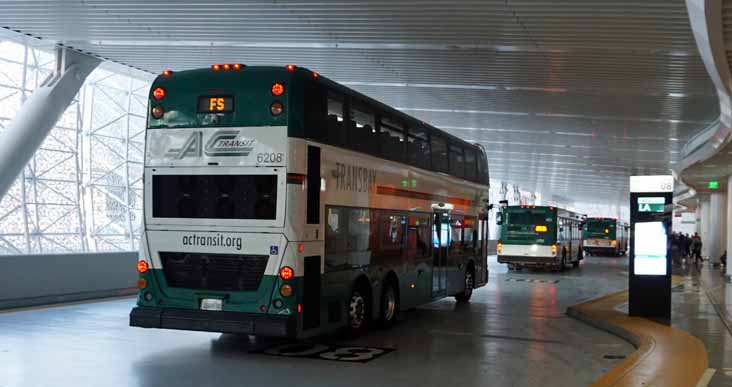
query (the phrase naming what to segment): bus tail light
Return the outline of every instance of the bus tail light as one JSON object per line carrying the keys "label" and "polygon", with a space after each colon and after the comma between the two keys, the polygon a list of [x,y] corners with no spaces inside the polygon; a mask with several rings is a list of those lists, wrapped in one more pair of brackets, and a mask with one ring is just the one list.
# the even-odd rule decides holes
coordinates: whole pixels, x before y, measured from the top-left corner
{"label": "bus tail light", "polygon": [[303,312],[302,304],[297,304],[297,313],[299,313],[299,314]]}
{"label": "bus tail light", "polygon": [[287,284],[284,284],[280,287],[279,292],[282,297],[288,297],[292,296],[293,292],[293,289],[291,285]]}
{"label": "bus tail light", "polygon": [[163,109],[162,105],[157,105],[152,108],[151,113],[152,117],[156,119],[160,119],[164,114],[164,107]]}
{"label": "bus tail light", "polygon": [[611,246],[613,247],[617,247],[617,242],[616,240],[612,240],[611,242]]}
{"label": "bus tail light", "polygon": [[502,252],[503,245],[501,241],[498,241],[497,244],[497,251],[500,255]]}
{"label": "bus tail light", "polygon": [[545,233],[548,231],[548,227],[545,225],[535,225],[535,232],[540,233]]}
{"label": "bus tail light", "polygon": [[556,244],[552,244],[551,247],[551,251],[553,255],[556,255],[557,253],[557,246]]}
{"label": "bus tail light", "polygon": [[153,91],[153,93],[152,94],[154,99],[159,101],[163,99],[165,97],[166,93],[165,89],[161,87],[156,87]]}
{"label": "bus tail light", "polygon": [[147,262],[143,260],[139,260],[137,264],[137,269],[139,273],[144,273],[148,271],[149,267]]}
{"label": "bus tail light", "polygon": [[272,95],[276,96],[280,96],[284,93],[285,89],[284,85],[282,83],[276,82],[272,84],[271,91]]}
{"label": "bus tail light", "polygon": [[287,266],[283,266],[279,271],[279,273],[280,277],[284,280],[289,280],[293,278],[294,276],[294,271],[291,267]]}
{"label": "bus tail light", "polygon": [[270,107],[270,111],[273,116],[278,116],[283,112],[284,108],[283,104],[279,101],[276,101],[272,103]]}
{"label": "bus tail light", "polygon": [[298,246],[298,253],[303,253],[304,249],[304,245],[301,243],[299,243]]}

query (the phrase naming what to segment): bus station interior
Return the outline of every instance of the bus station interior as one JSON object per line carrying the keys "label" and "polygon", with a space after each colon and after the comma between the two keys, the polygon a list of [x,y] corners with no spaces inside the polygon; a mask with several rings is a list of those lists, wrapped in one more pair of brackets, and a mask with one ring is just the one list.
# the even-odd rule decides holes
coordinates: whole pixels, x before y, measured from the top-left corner
{"label": "bus station interior", "polygon": [[[448,384],[506,386],[732,386],[732,270],[725,262],[732,235],[732,0],[568,1],[463,0],[387,1],[132,1],[0,0],[0,386],[329,386],[334,385],[437,386]],[[475,239],[461,239],[481,260],[459,268],[459,289],[477,286],[463,303],[458,291],[402,311],[388,330],[371,321],[357,336],[336,330],[300,339],[225,333],[210,329],[147,329],[131,325],[131,310],[145,304],[140,275],[160,262],[141,253],[166,226],[147,232],[150,158],[150,132],[181,129],[149,129],[159,82],[167,82],[161,98],[174,98],[176,77],[201,68],[202,96],[217,95],[218,89],[204,86],[236,65],[240,73],[266,66],[335,83],[380,103],[372,125],[352,124],[366,135],[386,127],[387,110],[459,145],[461,163],[478,165],[459,177],[466,187],[485,186],[486,193],[455,201],[442,191],[424,192],[425,187],[454,183],[455,173],[434,167],[434,157],[381,160],[385,171],[424,170],[423,179],[406,178],[390,186],[365,162],[354,161],[324,178],[318,188],[324,192],[347,182],[337,180],[354,173],[346,188],[353,197],[377,192],[459,204],[480,202],[479,213],[459,218],[464,228],[475,219]],[[586,241],[588,220],[602,217],[632,238],[631,176],[671,176],[673,203],[660,209],[670,216],[671,317],[667,321],[629,315],[629,281],[636,274],[631,264],[631,239],[613,245],[614,252],[574,244],[562,266],[523,267],[509,259],[510,210],[558,214],[551,225],[527,220],[529,234],[555,233],[552,260],[563,254],[559,239]],[[332,150],[371,160],[380,156],[358,149],[359,144],[334,142],[323,135],[323,161]],[[371,207],[350,218],[401,219],[405,228],[413,226],[410,207],[383,214]],[[309,156],[299,155],[302,165],[287,166],[287,186],[307,187]],[[676,235],[699,235],[701,262],[692,258]],[[341,203],[324,211],[316,223],[338,224],[337,211],[360,206]],[[344,101],[337,123],[360,119]],[[427,227],[433,251],[440,250],[443,236]],[[296,86],[279,83],[265,94],[269,99]],[[225,233],[229,218],[202,230]],[[487,269],[487,284],[480,274],[468,279],[469,268]],[[489,186],[482,181],[481,152],[485,153]],[[277,211],[302,211],[307,205],[297,203]],[[275,267],[272,282],[290,279]],[[264,108],[274,116],[284,108],[268,104]],[[412,141],[410,129],[402,129],[401,140]],[[328,255],[328,234],[319,237]],[[288,276],[304,276],[299,265]]]}

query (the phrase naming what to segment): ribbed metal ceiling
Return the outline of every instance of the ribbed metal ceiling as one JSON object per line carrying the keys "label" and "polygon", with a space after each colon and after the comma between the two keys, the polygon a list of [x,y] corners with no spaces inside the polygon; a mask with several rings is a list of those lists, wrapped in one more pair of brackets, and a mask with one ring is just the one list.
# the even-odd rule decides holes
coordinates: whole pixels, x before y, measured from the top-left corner
{"label": "ribbed metal ceiling", "polygon": [[176,70],[203,67],[219,62],[239,62],[251,65],[295,63],[310,68],[464,138],[483,143],[488,150],[493,177],[541,191],[545,197],[559,195],[582,201],[626,204],[628,176],[635,173],[666,174],[680,156],[679,152],[688,137],[718,117],[719,101],[696,49],[684,0],[610,1],[584,0],[545,1],[485,0],[381,1],[261,2],[184,0],[163,2],[108,0],[63,1],[3,1],[0,25],[155,73],[167,67]]}

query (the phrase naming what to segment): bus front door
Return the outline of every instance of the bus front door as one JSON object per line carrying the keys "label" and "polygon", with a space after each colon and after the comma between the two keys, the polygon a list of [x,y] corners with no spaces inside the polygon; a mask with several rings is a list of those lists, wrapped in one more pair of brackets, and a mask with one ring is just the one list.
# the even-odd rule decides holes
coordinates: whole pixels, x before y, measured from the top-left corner
{"label": "bus front door", "polygon": [[448,251],[451,236],[450,229],[450,219],[449,212],[441,211],[435,211],[433,217],[432,241],[433,247],[432,251],[433,257],[432,280],[432,297],[435,298],[447,296],[447,273]]}

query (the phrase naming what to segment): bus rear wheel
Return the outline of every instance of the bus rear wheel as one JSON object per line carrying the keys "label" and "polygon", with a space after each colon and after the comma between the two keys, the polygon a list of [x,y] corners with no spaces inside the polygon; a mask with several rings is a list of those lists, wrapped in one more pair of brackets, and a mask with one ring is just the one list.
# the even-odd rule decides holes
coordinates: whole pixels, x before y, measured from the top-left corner
{"label": "bus rear wheel", "polygon": [[383,328],[390,328],[396,320],[399,309],[399,304],[398,297],[394,282],[393,280],[387,280],[384,284],[382,291],[380,306],[379,325]]}
{"label": "bus rear wheel", "polygon": [[474,287],[474,271],[472,266],[466,270],[465,277],[465,287],[463,292],[456,295],[455,298],[458,302],[468,302],[472,295]]}
{"label": "bus rear wheel", "polygon": [[358,335],[364,330],[366,322],[366,300],[365,298],[358,289],[354,289],[349,299],[348,312],[348,324],[347,328],[350,335]]}

